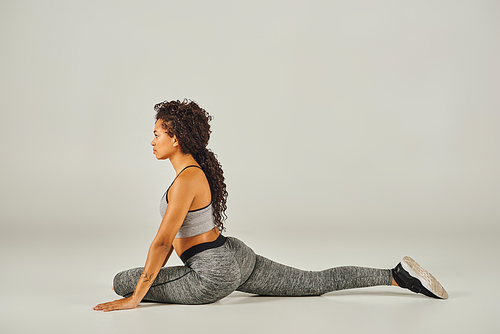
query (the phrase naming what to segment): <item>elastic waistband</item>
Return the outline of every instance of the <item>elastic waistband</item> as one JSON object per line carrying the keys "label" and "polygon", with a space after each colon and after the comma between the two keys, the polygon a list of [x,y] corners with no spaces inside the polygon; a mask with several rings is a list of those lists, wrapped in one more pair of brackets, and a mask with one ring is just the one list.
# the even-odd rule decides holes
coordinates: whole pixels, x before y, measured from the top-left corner
{"label": "elastic waistband", "polygon": [[184,264],[190,258],[195,255],[201,252],[209,249],[216,248],[221,246],[225,243],[226,239],[227,238],[221,235],[223,234],[219,234],[218,238],[214,241],[210,242],[201,243],[197,245],[191,247],[181,254],[180,258],[183,262]]}

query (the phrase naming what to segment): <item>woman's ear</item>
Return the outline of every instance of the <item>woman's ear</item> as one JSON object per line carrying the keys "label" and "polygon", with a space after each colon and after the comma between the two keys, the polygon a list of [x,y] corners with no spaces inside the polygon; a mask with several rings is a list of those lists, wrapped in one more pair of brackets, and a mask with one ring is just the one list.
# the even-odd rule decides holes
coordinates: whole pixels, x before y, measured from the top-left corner
{"label": "woman's ear", "polygon": [[177,138],[174,134],[172,137],[172,144],[174,147],[178,147],[179,145]]}

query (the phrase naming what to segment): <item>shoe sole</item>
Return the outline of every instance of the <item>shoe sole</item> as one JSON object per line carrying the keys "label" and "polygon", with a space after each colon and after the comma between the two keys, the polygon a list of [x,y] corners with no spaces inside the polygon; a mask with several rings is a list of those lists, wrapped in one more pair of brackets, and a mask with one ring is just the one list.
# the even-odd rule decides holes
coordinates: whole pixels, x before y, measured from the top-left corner
{"label": "shoe sole", "polygon": [[425,288],[434,294],[438,297],[444,299],[448,299],[448,294],[444,288],[437,280],[434,276],[420,266],[416,261],[406,255],[401,262],[402,267],[412,276],[418,279]]}

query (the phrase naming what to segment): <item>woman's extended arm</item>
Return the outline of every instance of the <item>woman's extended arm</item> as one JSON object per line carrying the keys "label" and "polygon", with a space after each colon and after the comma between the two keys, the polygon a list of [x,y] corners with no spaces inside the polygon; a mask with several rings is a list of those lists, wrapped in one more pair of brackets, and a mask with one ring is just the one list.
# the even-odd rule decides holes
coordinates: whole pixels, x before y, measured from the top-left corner
{"label": "woman's extended arm", "polygon": [[180,228],[195,196],[195,187],[190,186],[190,181],[180,178],[176,182],[176,186],[171,188],[170,193],[170,200],[166,212],[156,236],[149,248],[147,259],[141,276],[131,297],[121,299],[106,303],[99,304],[93,308],[95,310],[108,311],[133,308],[137,307],[148,291],[158,274],[161,267],[165,264],[173,250],[172,244],[177,232]]}

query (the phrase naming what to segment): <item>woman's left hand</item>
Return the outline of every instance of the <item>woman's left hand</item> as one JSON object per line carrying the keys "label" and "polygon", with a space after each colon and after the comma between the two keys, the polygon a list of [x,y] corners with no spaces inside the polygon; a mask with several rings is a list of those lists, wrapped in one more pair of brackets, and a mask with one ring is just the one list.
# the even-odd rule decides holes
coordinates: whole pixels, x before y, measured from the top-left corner
{"label": "woman's left hand", "polygon": [[110,302],[99,304],[93,308],[94,310],[107,312],[110,311],[126,309],[132,309],[137,307],[139,303],[132,299],[132,297],[127,297],[129,298],[124,298]]}

